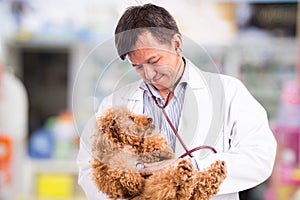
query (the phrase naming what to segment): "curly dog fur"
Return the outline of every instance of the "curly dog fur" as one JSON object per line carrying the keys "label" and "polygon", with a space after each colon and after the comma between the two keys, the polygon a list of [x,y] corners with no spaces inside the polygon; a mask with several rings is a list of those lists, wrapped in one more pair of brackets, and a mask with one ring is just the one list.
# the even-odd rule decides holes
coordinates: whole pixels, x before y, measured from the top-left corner
{"label": "curly dog fur", "polygon": [[125,108],[109,108],[97,121],[97,126],[92,147],[93,158],[91,163],[92,169],[92,179],[99,191],[106,194],[109,198],[116,199],[118,198],[129,199],[139,196],[140,199],[147,199],[151,200],[164,199],[178,199],[182,200],[195,199],[205,200],[218,193],[220,184],[226,177],[226,169],[225,162],[217,161],[211,165],[208,169],[201,171],[196,170],[189,159],[179,159],[171,165],[161,170],[155,172],[150,176],[142,176],[136,167],[136,163],[140,162],[147,163],[151,163],[174,158],[174,155],[166,140],[159,132],[155,131],[155,127],[151,120],[145,115],[136,115]]}

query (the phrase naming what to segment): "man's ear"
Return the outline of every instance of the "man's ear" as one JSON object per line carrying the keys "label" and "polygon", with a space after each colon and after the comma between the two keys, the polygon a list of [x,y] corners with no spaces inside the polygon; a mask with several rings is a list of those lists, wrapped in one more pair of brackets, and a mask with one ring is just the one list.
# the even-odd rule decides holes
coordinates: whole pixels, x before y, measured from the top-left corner
{"label": "man's ear", "polygon": [[182,45],[182,36],[178,33],[174,34],[174,35],[172,39],[172,45],[174,48],[176,52],[181,51]]}

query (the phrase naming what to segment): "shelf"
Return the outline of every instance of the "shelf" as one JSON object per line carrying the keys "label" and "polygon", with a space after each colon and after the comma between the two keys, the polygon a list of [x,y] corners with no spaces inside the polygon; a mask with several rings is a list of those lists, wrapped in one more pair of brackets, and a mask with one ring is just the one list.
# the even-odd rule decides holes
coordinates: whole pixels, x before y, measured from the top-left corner
{"label": "shelf", "polygon": [[[28,158],[25,166],[27,171],[25,179],[27,182],[27,188],[25,188],[25,193],[26,199],[39,200],[86,200],[83,191],[77,183],[78,169],[75,159],[74,160],[34,159]],[[56,186],[60,188],[60,190],[55,190]]]}
{"label": "shelf", "polygon": [[38,197],[32,196],[25,199],[36,200],[87,200],[87,198],[85,197],[74,197],[64,198],[60,198],[56,197],[58,198],[50,197]]}
{"label": "shelf", "polygon": [[76,174],[78,173],[78,169],[77,164],[75,160],[51,160],[53,159],[46,160],[30,159],[28,162],[30,169],[36,173],[59,173]]}

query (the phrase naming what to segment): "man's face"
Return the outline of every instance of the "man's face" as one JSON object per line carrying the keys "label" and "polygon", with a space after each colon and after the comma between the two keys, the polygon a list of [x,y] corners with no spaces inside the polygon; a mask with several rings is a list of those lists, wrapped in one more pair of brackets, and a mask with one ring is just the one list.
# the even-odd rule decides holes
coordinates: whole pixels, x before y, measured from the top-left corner
{"label": "man's face", "polygon": [[178,69],[180,63],[181,57],[176,50],[175,42],[171,41],[171,44],[162,44],[155,39],[150,32],[143,32],[138,38],[138,40],[134,47],[134,50],[129,53],[128,57],[132,65],[140,77],[145,81],[152,84],[154,87],[160,91],[164,91],[170,89],[178,77],[180,77],[183,71],[183,67]]}

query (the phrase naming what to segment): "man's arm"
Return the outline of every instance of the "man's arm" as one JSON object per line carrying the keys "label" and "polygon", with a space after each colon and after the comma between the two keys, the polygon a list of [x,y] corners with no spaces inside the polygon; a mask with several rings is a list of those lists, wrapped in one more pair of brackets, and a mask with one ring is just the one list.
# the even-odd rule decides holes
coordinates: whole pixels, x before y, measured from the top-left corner
{"label": "man's arm", "polygon": [[104,110],[110,106],[112,104],[108,103],[111,102],[110,98],[105,98],[102,102],[97,113],[92,117],[90,119],[87,123],[83,131],[80,136],[80,145],[79,152],[77,158],[77,164],[79,168],[79,172],[78,181],[79,185],[81,186],[85,193],[87,198],[90,200],[102,200],[107,199],[105,195],[99,192],[92,180],[91,177],[91,171],[92,173],[91,164],[92,156],[91,149],[93,138],[92,136],[95,132],[96,122],[96,118],[100,116]]}
{"label": "man's arm", "polygon": [[230,97],[227,96],[226,108],[225,113],[229,114],[226,116],[224,132],[225,136],[225,142],[229,143],[229,149],[224,152],[220,152],[216,154],[212,154],[203,160],[197,160],[198,166],[202,169],[207,167],[216,160],[222,160],[226,161],[228,173],[227,177],[222,184],[220,190],[219,194],[225,194],[238,192],[255,186],[263,182],[271,175],[274,163],[277,143],[269,127],[266,111],[251,95],[245,87],[240,81],[234,79],[227,87],[230,88],[231,92]]}

